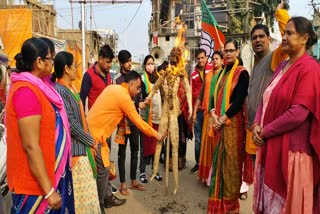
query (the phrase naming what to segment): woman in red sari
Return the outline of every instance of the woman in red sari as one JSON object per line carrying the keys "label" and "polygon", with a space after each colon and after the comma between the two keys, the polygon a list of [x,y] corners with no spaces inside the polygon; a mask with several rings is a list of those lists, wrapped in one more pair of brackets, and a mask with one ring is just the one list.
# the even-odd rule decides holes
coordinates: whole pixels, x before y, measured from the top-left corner
{"label": "woman in red sari", "polygon": [[320,66],[318,62],[310,56],[306,52],[317,40],[310,21],[303,17],[294,17],[288,21],[282,39],[282,50],[288,54],[289,59],[281,64],[275,72],[273,79],[267,88],[263,95],[263,99],[257,112],[253,132],[253,141],[260,147],[257,152],[256,167],[256,175],[254,191],[254,213],[320,213],[319,186],[320,128]]}

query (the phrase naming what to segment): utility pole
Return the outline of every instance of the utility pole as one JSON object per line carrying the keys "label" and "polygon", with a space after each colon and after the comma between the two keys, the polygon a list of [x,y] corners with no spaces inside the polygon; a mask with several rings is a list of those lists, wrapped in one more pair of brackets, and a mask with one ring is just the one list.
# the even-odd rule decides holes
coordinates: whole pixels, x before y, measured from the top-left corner
{"label": "utility pole", "polygon": [[86,22],[85,15],[85,2],[81,2],[80,5],[81,3],[81,29],[82,39],[81,37],[82,45],[82,70],[83,68],[82,72],[85,73],[86,69],[86,52],[85,47],[86,49],[85,38],[85,31],[86,33],[85,26],[86,26],[85,23]]}
{"label": "utility pole", "polygon": [[83,74],[86,70],[86,54],[85,49],[86,45],[85,40],[85,31],[86,33],[85,24],[85,4],[88,3],[107,3],[111,4],[128,3],[142,3],[142,0],[69,0],[70,3],[80,3],[81,5],[81,25],[82,37],[81,42],[82,40],[82,64]]}

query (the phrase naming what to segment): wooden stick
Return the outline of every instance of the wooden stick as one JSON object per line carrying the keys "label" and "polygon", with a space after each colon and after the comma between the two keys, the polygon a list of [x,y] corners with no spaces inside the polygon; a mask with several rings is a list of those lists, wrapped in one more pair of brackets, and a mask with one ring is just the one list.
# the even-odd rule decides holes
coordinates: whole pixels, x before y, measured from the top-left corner
{"label": "wooden stick", "polygon": [[166,193],[168,196],[169,192],[169,159],[170,153],[169,155],[170,150],[169,152],[170,148],[170,134],[169,132],[166,140]]}

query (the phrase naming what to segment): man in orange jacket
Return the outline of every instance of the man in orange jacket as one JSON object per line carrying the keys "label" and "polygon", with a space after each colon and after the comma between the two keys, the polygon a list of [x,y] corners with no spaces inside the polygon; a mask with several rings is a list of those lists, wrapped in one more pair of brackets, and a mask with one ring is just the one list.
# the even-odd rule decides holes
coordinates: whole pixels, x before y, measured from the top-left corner
{"label": "man in orange jacket", "polygon": [[117,126],[125,117],[128,117],[137,128],[147,135],[154,137],[158,140],[162,140],[164,136],[151,127],[141,118],[136,109],[132,100],[132,99],[138,95],[141,85],[141,77],[136,71],[130,71],[125,78],[125,82],[120,85],[111,85],[104,89],[104,90],[99,96],[88,113],[87,119],[89,128],[92,136],[98,144],[98,147],[96,157],[97,170],[98,174],[97,181],[99,200],[102,213],[103,213],[105,205],[109,206],[121,205],[120,201],[115,201],[117,200],[112,194],[110,189],[111,187],[107,185],[108,181],[109,167],[109,151],[107,140],[110,137]]}

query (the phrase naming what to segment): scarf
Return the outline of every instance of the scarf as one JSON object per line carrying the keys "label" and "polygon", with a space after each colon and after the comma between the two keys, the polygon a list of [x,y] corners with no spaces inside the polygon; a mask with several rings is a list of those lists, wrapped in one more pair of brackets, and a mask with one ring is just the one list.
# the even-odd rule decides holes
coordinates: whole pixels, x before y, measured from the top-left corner
{"label": "scarf", "polygon": [[[146,106],[145,112],[145,116],[144,120],[152,127],[152,115],[151,111],[153,106],[152,105],[152,98],[149,103],[150,104]],[[147,72],[144,72],[143,75],[143,82],[145,83],[146,87],[146,94],[149,94],[151,90],[151,83],[147,74]]]}
{"label": "scarf", "polygon": [[213,100],[215,87],[220,73],[221,71],[221,69],[215,72],[214,70],[213,70],[206,75],[205,85],[203,101],[202,108],[207,112],[209,112],[213,107]]}
{"label": "scarf", "polygon": [[[225,76],[227,72],[227,65],[222,72],[222,75],[220,75],[214,90],[214,99],[215,105],[217,108],[218,94],[219,89],[223,89],[222,94],[222,101],[221,105],[220,112],[217,113],[223,116],[230,106],[230,98],[232,90],[233,83],[233,79],[234,75],[239,63],[239,61],[237,58],[229,73],[225,78]],[[226,122],[226,125],[230,124],[231,122],[229,118]]]}
{"label": "scarf", "polygon": [[[58,79],[58,83],[64,86],[78,104],[80,110],[81,120],[82,123],[81,124],[85,132],[89,134],[89,129],[87,124],[83,106],[82,102],[79,95],[76,91],[77,91],[73,85],[72,84],[68,86],[62,79]],[[97,178],[97,171],[93,154],[90,148],[90,147],[87,146],[86,149],[88,156],[89,161],[91,166],[94,178]],[[78,157],[73,157],[72,160],[72,166],[74,166],[78,160],[80,158]]]}

